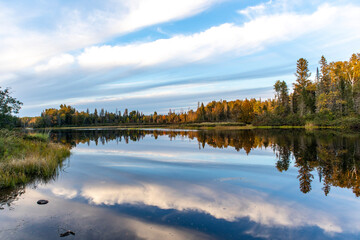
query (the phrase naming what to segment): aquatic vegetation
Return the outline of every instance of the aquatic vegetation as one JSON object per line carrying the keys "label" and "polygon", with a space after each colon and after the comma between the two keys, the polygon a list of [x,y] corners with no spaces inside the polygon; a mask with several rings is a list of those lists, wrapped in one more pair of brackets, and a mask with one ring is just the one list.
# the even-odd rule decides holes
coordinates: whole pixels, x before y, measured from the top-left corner
{"label": "aquatic vegetation", "polygon": [[70,150],[68,147],[58,143],[50,143],[48,134],[31,134],[29,135],[3,129],[0,132],[0,188],[13,187],[19,184],[24,184],[29,182],[38,178],[45,180],[50,179],[57,174],[59,169],[62,165],[63,160],[70,155]]}
{"label": "aquatic vegetation", "polygon": [[50,136],[48,131],[47,133],[29,133],[23,136],[26,139],[33,140],[37,140],[46,142],[50,140]]}

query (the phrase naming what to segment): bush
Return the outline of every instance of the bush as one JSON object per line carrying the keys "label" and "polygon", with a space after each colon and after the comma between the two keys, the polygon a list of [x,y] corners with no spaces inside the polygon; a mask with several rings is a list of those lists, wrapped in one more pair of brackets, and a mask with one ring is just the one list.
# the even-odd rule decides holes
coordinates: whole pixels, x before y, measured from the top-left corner
{"label": "bush", "polygon": [[295,114],[291,114],[285,117],[280,115],[270,113],[266,113],[255,117],[253,124],[255,126],[304,126],[305,123],[304,119]]}
{"label": "bush", "polygon": [[5,128],[12,129],[16,127],[20,127],[20,120],[16,116],[8,115],[4,115],[0,114],[0,128]]}
{"label": "bush", "polygon": [[314,124],[318,126],[332,126],[334,125],[333,120],[334,120],[334,116],[333,113],[329,112],[323,112],[325,111],[318,113],[314,118]]}
{"label": "bush", "polygon": [[333,120],[333,125],[338,126],[345,128],[352,129],[360,129],[360,119],[359,117],[355,117],[351,116],[352,117],[345,117],[338,119],[334,121]]}

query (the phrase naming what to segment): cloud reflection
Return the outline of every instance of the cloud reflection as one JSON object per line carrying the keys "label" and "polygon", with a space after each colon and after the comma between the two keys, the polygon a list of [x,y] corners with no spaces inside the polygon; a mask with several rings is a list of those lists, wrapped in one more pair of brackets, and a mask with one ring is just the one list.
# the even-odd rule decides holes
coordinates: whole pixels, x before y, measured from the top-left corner
{"label": "cloud reflection", "polygon": [[[172,227],[160,224],[152,223],[114,212],[101,208],[95,208],[86,204],[63,200],[42,194],[36,190],[28,189],[27,191],[26,198],[19,200],[16,211],[4,211],[0,216],[1,225],[0,228],[0,239],[8,239],[10,233],[12,239],[56,239],[59,235],[57,229],[72,229],[76,234],[76,239],[112,239],[116,236],[122,239],[146,239],[150,240],[167,239],[173,239],[177,240],[188,239],[212,239],[212,237],[196,231],[178,227]],[[35,204],[37,199],[48,199],[50,203],[45,206],[39,206]]]}
{"label": "cloud reflection", "polygon": [[218,219],[224,219],[228,221],[235,221],[241,218],[248,218],[252,221],[267,226],[301,227],[304,226],[316,226],[322,229],[326,232],[338,233],[343,231],[337,222],[335,218],[328,214],[319,210],[309,209],[292,202],[276,201],[267,197],[267,195],[253,190],[245,189],[239,189],[235,192],[228,192],[200,185],[175,183],[172,187],[159,184],[144,183],[140,183],[135,185],[121,185],[117,184],[109,185],[93,185],[85,186],[82,190],[81,195],[93,204],[98,205],[103,204],[107,205],[124,204],[142,204],[150,206],[155,206],[161,209],[175,209],[181,211],[197,211],[209,214]]}
{"label": "cloud reflection", "polygon": [[60,187],[54,187],[56,188],[52,188],[51,190],[54,195],[66,198],[67,199],[71,199],[77,196],[78,194],[78,192],[76,190],[72,189],[68,189]]}

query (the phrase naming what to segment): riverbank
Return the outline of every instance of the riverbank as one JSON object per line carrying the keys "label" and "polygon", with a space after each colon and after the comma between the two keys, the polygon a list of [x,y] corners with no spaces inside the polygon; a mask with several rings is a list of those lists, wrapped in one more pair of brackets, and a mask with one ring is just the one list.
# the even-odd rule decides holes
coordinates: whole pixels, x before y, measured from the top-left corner
{"label": "riverbank", "polygon": [[[59,127],[45,128],[48,130],[57,130],[76,129],[80,129],[84,130],[89,129],[158,129],[182,129],[205,130],[236,130],[259,129],[341,129],[341,126],[317,126],[312,124],[308,124],[303,126],[256,126],[249,124],[247,125],[242,123],[224,122],[205,122],[203,123],[197,123],[175,124],[130,124],[110,125],[88,126],[69,126]],[[39,129],[45,129],[43,128],[36,128]]]}
{"label": "riverbank", "polygon": [[2,129],[0,131],[0,189],[2,188],[13,187],[19,184],[25,184],[36,179],[41,179],[45,181],[50,179],[57,174],[59,167],[61,167],[62,161],[70,155],[70,150],[67,146],[50,142],[47,134],[24,134],[19,132]]}

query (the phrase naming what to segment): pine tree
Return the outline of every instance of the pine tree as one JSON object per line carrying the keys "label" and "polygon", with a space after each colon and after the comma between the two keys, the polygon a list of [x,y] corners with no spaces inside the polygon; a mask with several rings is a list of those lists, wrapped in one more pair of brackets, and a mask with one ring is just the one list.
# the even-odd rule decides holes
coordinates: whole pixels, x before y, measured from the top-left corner
{"label": "pine tree", "polygon": [[289,105],[290,101],[288,92],[288,88],[286,83],[287,82],[278,80],[274,85],[275,94],[276,102],[277,100],[276,112],[279,114],[283,115],[287,115],[288,114],[290,110],[290,106]]}
{"label": "pine tree", "polygon": [[308,62],[305,58],[300,58],[297,62],[297,67],[295,75],[297,77],[296,82],[294,85],[294,91],[296,92],[296,96],[299,98],[297,102],[298,106],[297,105],[298,109],[300,116],[306,115],[307,111],[311,104],[310,102],[311,98],[308,87],[309,87],[311,83],[309,79],[311,75],[308,68]]}

